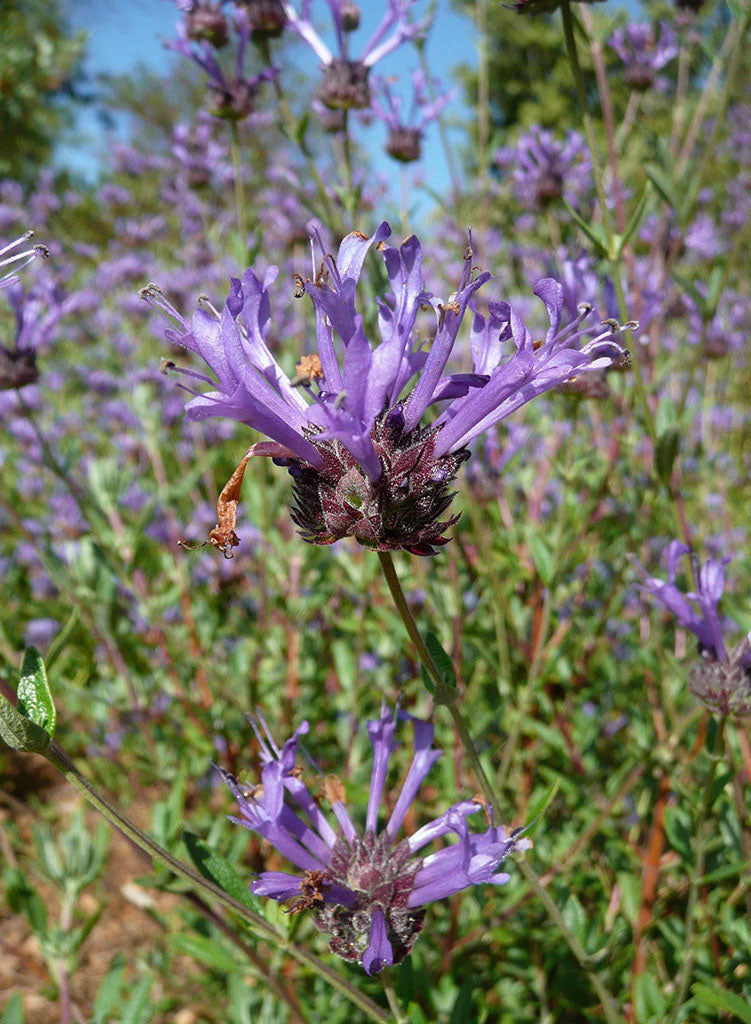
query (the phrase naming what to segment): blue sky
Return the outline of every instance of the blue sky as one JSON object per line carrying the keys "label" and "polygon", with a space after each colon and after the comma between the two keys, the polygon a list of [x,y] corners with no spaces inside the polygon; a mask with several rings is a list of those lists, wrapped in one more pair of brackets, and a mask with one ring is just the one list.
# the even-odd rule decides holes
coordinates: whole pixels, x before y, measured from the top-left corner
{"label": "blue sky", "polygon": [[[86,69],[93,76],[101,72],[133,74],[141,62],[158,71],[167,71],[175,57],[163,48],[163,40],[173,37],[178,15],[172,0],[113,0],[109,5],[99,0],[65,0],[64,7],[72,26],[88,30],[89,42]],[[476,63],[476,45],[474,28],[471,22],[450,9],[448,0],[439,0],[435,21],[427,46],[427,55],[434,74],[452,84],[452,71],[459,63]],[[92,111],[84,111],[78,120],[76,143],[61,147],[57,161],[90,178],[95,177],[106,150],[108,137]],[[398,195],[399,173],[397,165],[382,153],[384,130],[379,123],[358,130],[358,136],[371,155],[377,173],[386,175],[392,185],[392,194]],[[439,191],[447,189],[449,178],[436,127],[432,125],[428,132],[421,166],[431,187]],[[357,55],[380,20],[383,4],[372,0],[362,0],[363,24],[352,39],[352,52]],[[418,65],[412,48],[406,45],[376,66],[379,73],[404,78],[405,58],[408,70]],[[317,81],[318,61],[313,53],[300,43],[296,52],[302,65],[308,69],[311,86]],[[325,41],[333,44],[329,31],[328,10],[320,2],[321,15],[318,24]],[[446,113],[467,113],[458,98]],[[125,134],[125,124],[118,129]]]}

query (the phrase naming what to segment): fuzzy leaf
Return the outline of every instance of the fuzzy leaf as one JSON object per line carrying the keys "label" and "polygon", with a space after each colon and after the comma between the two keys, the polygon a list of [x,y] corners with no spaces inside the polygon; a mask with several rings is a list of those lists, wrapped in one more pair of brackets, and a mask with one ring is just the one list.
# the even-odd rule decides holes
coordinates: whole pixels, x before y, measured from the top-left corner
{"label": "fuzzy leaf", "polygon": [[18,697],[17,710],[45,731],[51,739],[54,735],[56,724],[56,710],[47,679],[44,662],[38,650],[32,646],[25,651],[17,693]]}
{"label": "fuzzy leaf", "polygon": [[259,900],[249,891],[248,884],[235,869],[233,866],[203,843],[194,834],[185,831],[182,837],[189,855],[195,867],[204,877],[213,882],[236,900],[249,908],[257,911],[263,909],[265,903]]}
{"label": "fuzzy leaf", "polygon": [[184,953],[210,968],[225,975],[242,969],[229,952],[216,941],[206,937],[197,935],[178,935],[171,936],[170,944],[173,949],[180,953]]}
{"label": "fuzzy leaf", "polygon": [[124,982],[125,960],[124,954],[118,953],[113,959],[108,970],[99,987],[94,1002],[94,1024],[108,1024],[108,1020],[121,1003],[122,991]]}
{"label": "fuzzy leaf", "polygon": [[[441,678],[442,684],[449,692],[446,696],[452,701],[452,693],[456,693],[457,686],[456,677],[452,661],[443,648],[435,634],[428,632],[425,636],[425,644],[429,652]],[[432,694],[437,697],[436,692],[437,688],[434,681],[429,675],[424,667],[422,667],[422,676],[425,687]]]}
{"label": "fuzzy leaf", "polygon": [[0,1019],[0,1024],[24,1024],[24,1015],[22,998],[19,992],[15,992],[11,997],[4,1010]]}
{"label": "fuzzy leaf", "polygon": [[735,1018],[740,1020],[745,1024],[751,1024],[751,1006],[748,1001],[734,993],[724,989],[714,988],[704,984],[697,983],[692,986],[692,992],[697,1001],[704,1006],[733,1014]]}
{"label": "fuzzy leaf", "polygon": [[45,753],[49,746],[50,736],[43,728],[23,715],[4,697],[0,694],[0,737],[10,748],[26,752]]}
{"label": "fuzzy leaf", "polygon": [[673,466],[678,453],[680,436],[679,431],[673,426],[663,431],[657,439],[655,451],[655,465],[657,473],[662,482],[668,485],[672,476]]}

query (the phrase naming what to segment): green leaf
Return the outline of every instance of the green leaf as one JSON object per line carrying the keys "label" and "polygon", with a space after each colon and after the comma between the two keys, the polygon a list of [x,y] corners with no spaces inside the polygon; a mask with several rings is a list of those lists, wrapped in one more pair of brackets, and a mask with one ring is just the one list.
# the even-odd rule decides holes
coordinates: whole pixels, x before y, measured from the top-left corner
{"label": "green leaf", "polygon": [[667,1000],[654,977],[648,974],[639,974],[635,980],[634,985],[634,1012],[638,1024],[650,1024],[665,1020],[665,1011],[667,1007]]}
{"label": "green leaf", "polygon": [[54,735],[56,724],[56,712],[48,682],[44,662],[38,650],[32,646],[25,651],[18,688],[18,711],[44,730],[51,739]]}
{"label": "green leaf", "polygon": [[562,782],[558,778],[554,783],[548,792],[542,798],[531,806],[529,823],[523,830],[522,835],[527,836],[532,836],[537,832],[544,818],[546,812],[556,795]]}
{"label": "green leaf", "polygon": [[108,970],[99,987],[96,994],[93,1007],[94,1015],[94,1024],[107,1024],[110,1017],[120,1005],[124,981],[125,957],[123,953],[118,953],[113,959]]}
{"label": "green leaf", "polygon": [[647,182],[641,197],[633,211],[623,233],[619,240],[619,254],[623,249],[628,243],[640,224],[646,208],[650,193],[650,183]]}
{"label": "green leaf", "polygon": [[745,999],[725,989],[716,989],[704,984],[697,983],[692,986],[692,993],[699,1003],[707,1007],[730,1013],[745,1024],[751,1024],[751,1004]]}
{"label": "green leaf", "polygon": [[214,940],[203,936],[178,934],[171,937],[170,944],[174,950],[188,955],[207,966],[224,974],[231,973],[240,969],[240,965],[235,960],[230,953]]}
{"label": "green leaf", "polygon": [[550,586],[554,578],[555,570],[553,554],[548,544],[540,534],[534,533],[531,537],[529,542],[531,553],[539,576],[542,582],[546,586]]}
{"label": "green leaf", "polygon": [[144,978],[136,986],[122,1016],[121,1024],[143,1024],[151,1018],[150,993],[153,982],[151,978]]}
{"label": "green leaf", "polygon": [[26,752],[45,753],[49,746],[50,736],[44,729],[20,713],[4,696],[0,695],[0,737],[10,748]]}
{"label": "green leaf", "polygon": [[655,468],[660,479],[664,484],[669,485],[675,460],[679,450],[680,433],[676,427],[669,427],[658,436],[655,449]]}
{"label": "green leaf", "polygon": [[646,173],[650,181],[654,186],[660,195],[674,210],[678,210],[680,204],[676,193],[674,184],[662,169],[653,164],[649,164],[645,168]]}
{"label": "green leaf", "polygon": [[608,250],[604,235],[599,227],[587,223],[570,204],[564,197],[563,203],[567,211],[584,233],[593,243],[601,255],[608,256]]}
{"label": "green leaf", "polygon": [[437,688],[434,681],[423,666],[421,670],[424,684],[427,690],[441,702],[454,702],[457,686],[456,677],[451,658],[445,651],[435,634],[429,632],[424,636],[425,644],[438,671],[443,687],[447,688],[448,693],[442,696],[436,693]]}
{"label": "green leaf", "polygon": [[24,1015],[22,998],[20,993],[16,992],[11,997],[4,1010],[0,1019],[0,1024],[24,1024]]}
{"label": "green leaf", "polygon": [[741,21],[745,13],[742,5],[739,0],[727,0],[728,5],[734,17],[737,21]]}
{"label": "green leaf", "polygon": [[187,831],[181,834],[188,853],[196,869],[206,878],[214,883],[240,903],[249,908],[258,911],[263,911],[263,902],[256,898],[249,890],[247,882],[227,861],[204,844],[193,834]]}

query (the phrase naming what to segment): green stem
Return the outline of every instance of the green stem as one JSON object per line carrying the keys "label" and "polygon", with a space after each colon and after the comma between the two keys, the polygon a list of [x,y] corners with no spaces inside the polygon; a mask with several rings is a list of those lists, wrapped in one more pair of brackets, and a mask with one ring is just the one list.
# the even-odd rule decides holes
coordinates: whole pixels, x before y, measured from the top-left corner
{"label": "green stem", "polygon": [[591,158],[594,181],[600,207],[603,226],[609,246],[612,239],[612,225],[604,188],[602,170],[600,164],[593,124],[587,99],[585,83],[578,56],[575,34],[574,20],[569,0],[563,0],[561,7],[565,42],[567,54],[571,67]]}
{"label": "green stem", "polygon": [[390,976],[390,972],[386,969],[380,975],[382,985],[393,1017],[397,1024],[408,1024],[408,1018],[403,1011],[400,1004]]}
{"label": "green stem", "polygon": [[65,752],[53,740],[45,755],[86,800],[114,827],[153,859],[210,896],[215,901],[249,924],[255,932],[281,949],[326,980],[366,1014],[372,1020],[382,1024],[391,1024],[389,1015],[331,968],[314,955],[289,942],[260,915],[255,913],[210,881],[174,857],[126,817],[107,797],[100,793],[77,769]]}
{"label": "green stem", "polygon": [[713,738],[706,746],[711,760],[695,830],[694,855],[694,862],[690,877],[688,897],[686,907],[683,946],[685,953],[676,985],[676,994],[674,1006],[666,1024],[675,1024],[686,995],[691,978],[695,956],[693,946],[696,928],[695,923],[695,912],[705,865],[707,841],[712,825],[710,817],[717,766],[721,757],[719,752],[722,745],[726,719],[722,718],[719,723]]}
{"label": "green stem", "polygon": [[248,263],[248,233],[242,160],[240,150],[238,126],[236,121],[232,120],[230,124],[231,134],[231,154],[234,171],[234,189],[235,211],[238,229],[245,258],[244,262]]}
{"label": "green stem", "polygon": [[[445,685],[425,643],[410,609],[399,580],[390,553],[378,551],[379,557],[384,574],[397,610],[423,666],[435,685],[435,697],[440,696],[436,703],[445,703],[451,715],[462,745],[475,773],[484,795],[499,821],[503,819],[500,803],[483,768],[463,716],[456,704],[456,694]],[[540,881],[532,866],[523,858],[518,861],[521,872],[567,943],[573,954],[588,977],[601,1002],[607,1024],[623,1024],[612,998],[597,972],[593,969],[588,955],[566,923],[560,911]]]}

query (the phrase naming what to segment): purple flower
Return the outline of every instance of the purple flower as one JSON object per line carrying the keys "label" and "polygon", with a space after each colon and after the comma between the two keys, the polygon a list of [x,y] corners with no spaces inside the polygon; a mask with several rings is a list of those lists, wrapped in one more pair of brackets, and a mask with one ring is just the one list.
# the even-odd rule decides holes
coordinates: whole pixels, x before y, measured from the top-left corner
{"label": "purple flower", "polygon": [[[262,872],[250,887],[253,893],[283,902],[292,901],[289,914],[310,910],[316,927],[329,935],[329,949],[349,962],[361,962],[368,975],[405,960],[424,924],[427,905],[479,884],[505,885],[510,876],[497,870],[512,851],[529,847],[517,829],[509,834],[493,823],[484,832],[471,832],[466,818],[481,811],[483,805],[472,799],[457,803],[409,836],[398,838],[404,819],[430,769],[442,754],[433,748],[434,726],[403,712],[398,717],[412,722],[414,730],[414,755],[389,819],[379,827],[379,810],[387,778],[390,755],[395,748],[396,720],[384,703],[379,719],[366,724],[373,749],[373,765],[364,830],[355,824],[346,805],[343,784],[334,776],[327,776],[323,788],[335,820],[333,824],[313,798],[295,765],[298,742],[310,729],[305,721],[281,749],[276,746],[263,719],[253,725],[261,747],[261,785],[248,790],[227,773],[222,773],[238,803],[240,816],[229,819],[261,835],[299,870],[296,874],[277,871]],[[454,835],[457,841],[426,856],[416,856],[429,842]]]}
{"label": "purple flower", "polygon": [[[18,281],[17,271],[26,265],[37,256],[43,259],[49,258],[49,251],[46,246],[38,244],[19,252],[12,251],[23,247],[34,235],[34,231],[27,231],[17,239],[4,245],[0,242],[0,289],[7,287]],[[14,264],[13,270],[3,270]]]}
{"label": "purple flower", "polygon": [[212,45],[204,40],[198,42],[191,40],[184,25],[179,26],[179,39],[166,44],[168,48],[189,58],[206,72],[209,82],[211,113],[218,117],[235,121],[243,119],[253,112],[255,105],[255,97],[262,82],[272,80],[277,74],[276,68],[268,68],[253,76],[247,77],[244,70],[245,57],[252,30],[246,11],[239,9],[235,13],[233,25],[237,39],[234,66],[234,77],[228,79],[214,54]]}
{"label": "purple flower", "polygon": [[667,581],[646,575],[642,586],[673,614],[681,626],[691,631],[697,637],[700,659],[690,668],[689,687],[713,712],[723,715],[745,716],[751,714],[751,632],[728,654],[718,610],[724,587],[724,566],[731,559],[709,559],[701,565],[694,559],[693,563],[697,584],[696,590],[684,593],[675,585],[675,577],[680,559],[690,552],[690,547],[675,539],[666,548]]}
{"label": "purple flower", "polygon": [[421,36],[427,27],[428,20],[412,23],[407,16],[417,0],[387,0],[386,13],[359,58],[350,58],[348,33],[358,26],[359,18],[353,18],[354,5],[346,0],[327,0],[334,24],[338,47],[338,56],[334,55],[315,30],[310,15],[312,0],[302,0],[300,15],[289,0],[284,0],[284,8],[291,28],[312,48],[323,64],[323,78],[318,90],[318,98],[325,106],[335,109],[365,109],[371,106],[371,96],[368,78],[372,66],[404,42]]}
{"label": "purple flower", "polygon": [[679,50],[676,36],[668,24],[663,21],[660,25],[660,34],[658,39],[653,27],[648,23],[634,23],[617,29],[610,38],[609,43],[625,65],[625,81],[633,88],[640,91],[646,91],[656,83],[659,71],[668,63],[678,55]]}
{"label": "purple flower", "polygon": [[551,133],[537,125],[519,137],[515,146],[500,148],[495,155],[495,161],[499,166],[510,169],[517,196],[522,203],[531,208],[542,208],[564,197],[573,202],[589,187],[591,180],[591,162],[585,141],[578,132],[570,131],[565,142],[557,141]]}
{"label": "purple flower", "polygon": [[388,130],[386,150],[393,158],[403,162],[412,162],[420,159],[422,137],[426,126],[430,121],[435,120],[443,109],[453,99],[455,92],[438,95],[432,101],[428,98],[426,90],[427,82],[423,71],[415,70],[412,76],[412,99],[409,111],[403,111],[401,98],[391,91],[392,80],[377,78],[373,83],[377,98],[372,101],[372,111],[386,126]]}
{"label": "purple flower", "polygon": [[[250,268],[240,280],[234,279],[222,314],[199,307],[189,325],[153,284],[141,295],[173,323],[165,338],[203,357],[214,377],[189,369],[178,369],[191,383],[208,384],[214,391],[196,392],[187,407],[188,418],[227,417],[244,423],[274,439],[253,446],[245,456],[266,455],[290,469],[294,495],[293,517],[307,541],[324,545],[348,535],[382,551],[403,548],[417,554],[434,554],[434,546],[448,542],[441,534],[454,520],[440,521],[453,496],[449,488],[460,464],[470,456],[465,445],[531,400],[574,376],[608,367],[626,355],[614,339],[619,329],[611,323],[588,323],[590,306],[562,327],[563,289],[551,278],[540,280],[533,290],[546,306],[549,327],[543,341],[535,341],[519,315],[505,302],[490,302],[488,316],[474,313],[469,339],[474,372],[447,373],[447,366],[472,295],[490,279],[489,273],[475,274],[469,247],[457,290],[443,302],[424,288],[420,240],[411,235],[397,250],[384,244],[391,230],[384,221],[370,238],[356,231],[343,239],[336,260],[326,253],[317,228],[313,231],[321,249],[320,269],[308,280],[297,277],[297,296],[309,295],[315,312],[318,353],[301,357],[295,376],[290,378],[273,356],[267,342],[271,310],[268,292],[278,272],[275,266],[258,275]],[[379,345],[371,345],[355,305],[356,288],[367,253],[374,246],[382,254],[390,284],[390,294],[378,300]],[[417,329],[418,315],[430,313],[432,342],[424,348],[425,331]],[[213,541],[224,550],[237,542],[232,529]],[[442,410],[428,427],[422,423],[427,412],[440,403]]]}

